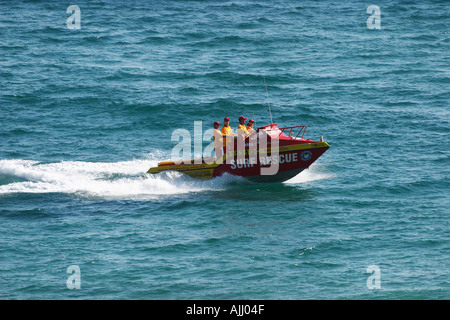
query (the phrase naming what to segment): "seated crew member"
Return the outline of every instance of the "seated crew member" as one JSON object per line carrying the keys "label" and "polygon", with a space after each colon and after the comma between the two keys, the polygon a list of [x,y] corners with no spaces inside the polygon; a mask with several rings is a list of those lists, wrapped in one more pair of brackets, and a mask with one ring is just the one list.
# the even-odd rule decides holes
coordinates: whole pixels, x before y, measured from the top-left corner
{"label": "seated crew member", "polygon": [[232,137],[237,135],[236,134],[232,132],[232,130],[230,126],[229,125],[229,117],[225,117],[224,120],[224,125],[221,129],[221,131],[225,139],[223,139],[223,147],[226,147],[227,142],[229,143],[233,142]]}
{"label": "seated crew member", "polygon": [[254,121],[255,120],[251,119],[248,122],[247,126],[246,128],[249,133],[250,134],[254,132],[255,131],[253,127]]}
{"label": "seated crew member", "polygon": [[213,137],[213,145],[215,150],[216,156],[217,159],[223,156],[223,135],[221,131],[219,129],[220,123],[217,121],[214,122]]}

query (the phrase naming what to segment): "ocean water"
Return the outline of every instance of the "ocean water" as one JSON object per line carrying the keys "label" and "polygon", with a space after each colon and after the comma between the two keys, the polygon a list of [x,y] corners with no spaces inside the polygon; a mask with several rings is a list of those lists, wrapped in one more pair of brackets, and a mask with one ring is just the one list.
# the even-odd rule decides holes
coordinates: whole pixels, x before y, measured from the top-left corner
{"label": "ocean water", "polygon": [[[133,1],[70,1],[0,1],[0,299],[449,299],[450,129],[450,7],[448,1]],[[208,181],[195,181],[176,172],[147,176],[147,169],[171,157],[173,131],[180,128],[193,132],[194,121],[202,121],[203,131],[229,115],[235,128],[240,114],[256,120],[257,127],[270,123],[264,77],[274,120],[279,126],[308,125],[305,137],[317,140],[321,135],[332,147],[307,170],[285,183],[258,184],[228,175]],[[78,30],[66,25],[68,5],[79,5],[81,22]],[[369,5],[380,7],[380,30],[367,27]],[[74,264],[80,271],[71,273]]]}

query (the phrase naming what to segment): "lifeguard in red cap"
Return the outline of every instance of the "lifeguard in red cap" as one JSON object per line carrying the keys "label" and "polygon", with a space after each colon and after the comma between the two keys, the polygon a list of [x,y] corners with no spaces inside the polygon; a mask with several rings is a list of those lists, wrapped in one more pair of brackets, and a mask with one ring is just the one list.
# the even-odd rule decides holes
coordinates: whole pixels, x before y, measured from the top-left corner
{"label": "lifeguard in red cap", "polygon": [[240,117],[239,118],[239,124],[237,128],[237,132],[239,136],[243,136],[244,138],[248,136],[249,134],[249,133],[245,125],[245,120],[248,119],[243,116],[242,116]]}
{"label": "lifeguard in red cap", "polygon": [[246,128],[249,133],[250,134],[254,132],[255,131],[253,127],[254,121],[253,119],[250,119],[247,124]]}
{"label": "lifeguard in red cap", "polygon": [[230,143],[232,142],[232,138],[230,137],[236,136],[236,134],[232,132],[232,130],[230,126],[229,125],[229,117],[225,117],[224,120],[224,126],[220,129],[224,137],[225,135],[225,139],[223,139],[223,147],[226,147],[226,142]]}
{"label": "lifeguard in red cap", "polygon": [[213,125],[214,125],[213,134],[213,144],[215,151],[217,159],[218,158],[222,157],[223,153],[223,137],[222,133],[219,129],[220,123],[217,121],[215,121]]}

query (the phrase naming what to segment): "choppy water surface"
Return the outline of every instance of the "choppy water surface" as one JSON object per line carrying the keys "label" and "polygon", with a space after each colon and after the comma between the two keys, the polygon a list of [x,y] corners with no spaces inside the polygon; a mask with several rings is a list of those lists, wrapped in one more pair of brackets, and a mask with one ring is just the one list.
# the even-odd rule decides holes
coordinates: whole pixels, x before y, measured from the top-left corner
{"label": "choppy water surface", "polygon": [[[449,10],[447,1],[357,2],[263,1],[79,1],[81,29],[67,28],[67,6],[49,1],[4,1],[0,3],[0,276],[0,299],[446,299],[450,298],[449,271],[449,100]],[[283,126],[307,124],[306,138],[324,137],[331,147],[310,169],[282,184],[256,184],[228,175],[209,181],[195,181],[176,173],[147,176],[148,168],[170,157],[172,147],[171,134],[177,127],[193,131],[195,121],[202,121],[204,131],[228,115],[234,128],[241,113],[256,120],[258,126],[270,123],[263,77],[267,83],[274,121]],[[381,9],[381,29],[368,30],[366,8],[373,3]],[[67,289],[68,266],[80,266],[81,289]],[[370,289],[367,282],[369,266],[379,267],[380,288]]]}

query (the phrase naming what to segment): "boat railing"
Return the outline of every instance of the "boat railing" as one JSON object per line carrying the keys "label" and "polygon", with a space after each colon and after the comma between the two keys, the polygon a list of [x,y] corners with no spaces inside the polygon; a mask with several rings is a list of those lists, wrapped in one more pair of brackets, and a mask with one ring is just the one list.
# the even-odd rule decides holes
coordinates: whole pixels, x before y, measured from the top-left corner
{"label": "boat railing", "polygon": [[[303,139],[304,135],[306,131],[307,125],[301,125],[299,126],[293,126],[281,128],[279,128],[280,131],[286,135],[293,139],[298,139],[296,138]],[[294,138],[295,131],[297,133]],[[297,131],[298,129],[298,133]]]}

